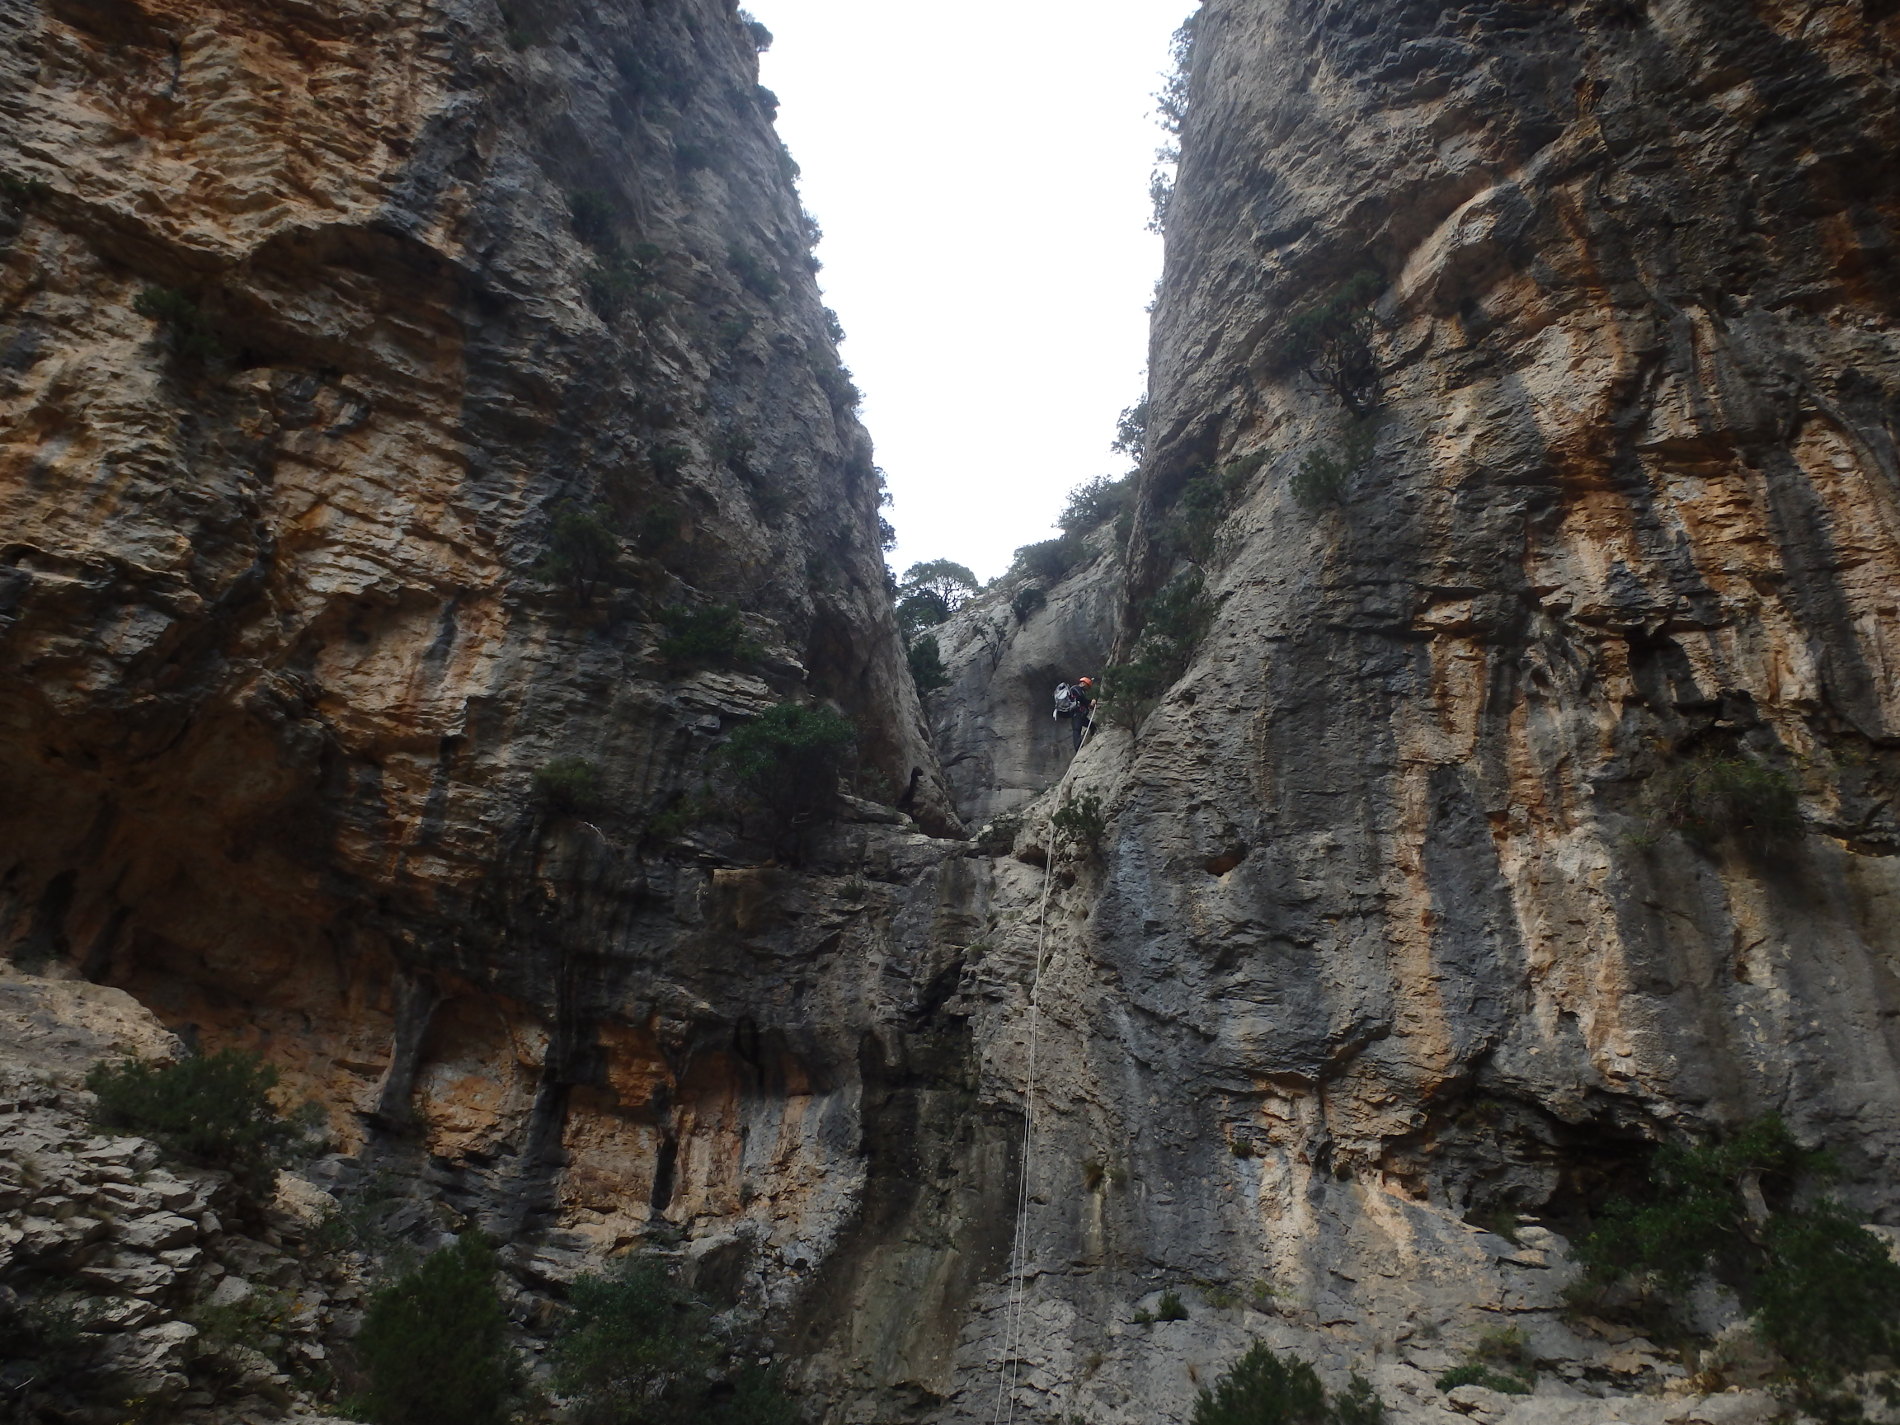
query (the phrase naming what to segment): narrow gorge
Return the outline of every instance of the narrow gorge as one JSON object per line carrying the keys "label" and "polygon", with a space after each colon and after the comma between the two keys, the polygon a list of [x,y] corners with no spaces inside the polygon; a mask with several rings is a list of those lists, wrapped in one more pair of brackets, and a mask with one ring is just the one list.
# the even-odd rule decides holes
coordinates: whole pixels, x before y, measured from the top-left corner
{"label": "narrow gorge", "polygon": [[[1338,1404],[1362,1376],[1394,1425],[1744,1425],[1845,1406],[1756,1298],[1797,1220],[1900,1243],[1900,333],[1900,5],[1868,0],[1204,0],[1184,33],[1179,140],[1137,469],[1104,506],[936,626],[945,686],[919,694],[883,564],[878,471],[757,56],[764,29],[724,0],[3,0],[0,98],[0,1393],[19,1421],[428,1421],[377,1396],[363,1334],[395,1280],[458,1241],[491,1243],[523,1420],[1102,1425],[1319,1424],[1315,1416],[1195,1413],[1254,1343],[1312,1365]],[[248,1203],[239,1181],[103,1119],[101,1063],[211,1060],[232,1049],[269,1066],[281,1106],[316,1104],[324,1142]],[[572,1399],[569,1306],[626,1260],[659,1263],[710,1324],[703,1415]],[[1738,1170],[1739,1235],[1712,1266],[1617,1283],[1598,1244],[1686,1150],[1767,1143]],[[1095,729],[1073,759],[1048,690],[1080,668],[1105,675]],[[796,1414],[742,1413],[757,1368]],[[1886,1336],[1846,1374],[1897,1365]]]}

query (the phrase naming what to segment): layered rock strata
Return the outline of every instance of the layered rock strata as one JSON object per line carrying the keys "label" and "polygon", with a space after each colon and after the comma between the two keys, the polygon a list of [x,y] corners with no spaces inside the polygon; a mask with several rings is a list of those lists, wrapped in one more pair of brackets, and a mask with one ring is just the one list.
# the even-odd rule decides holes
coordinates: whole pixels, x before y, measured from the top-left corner
{"label": "layered rock strata", "polygon": [[[1395,1410],[1427,1418],[1705,1419],[1769,1409],[1760,1396],[1699,1397],[1665,1353],[1560,1315],[1567,1247],[1585,1209],[1637,1177],[1647,1144],[1776,1114],[1843,1163],[1839,1193],[1873,1223],[1895,1223],[1897,926],[1895,603],[1900,344],[1894,332],[1898,25],[1889,7],[1657,4],[1491,5],[1210,0],[1200,9],[1153,349],[1152,414],[1116,657],[1144,657],[1160,591],[1204,589],[1206,630],[1153,711],[1095,741],[1030,819],[1018,856],[1050,858],[1049,814],[1093,792],[1111,816],[1098,851],[1056,849],[1045,936],[1038,937],[1041,874],[1003,861],[973,1014],[990,1092],[1019,1105],[1037,1046],[1023,1301],[992,1279],[944,1369],[911,1366],[940,1420],[991,1418],[999,1371],[1032,1418],[1185,1419],[1194,1392],[1256,1336],[1376,1381]],[[1547,1369],[1526,1402],[1440,1393],[1433,1377],[1502,1327],[1521,1328]],[[1690,815],[1681,788],[1723,766],[1757,787]],[[1172,1288],[1188,1319],[1136,1324]],[[1480,1224],[1538,1223],[1514,1245]]]}
{"label": "layered rock strata", "polygon": [[752,869],[770,850],[719,805],[724,735],[776,701],[828,700],[857,724],[860,791],[913,787],[908,810],[931,831],[956,831],[895,635],[878,545],[879,480],[813,279],[812,237],[756,71],[756,34],[721,0],[665,5],[47,3],[0,10],[0,430],[0,659],[0,929],[14,959],[124,986],[195,1043],[257,1049],[283,1069],[290,1094],[324,1102],[340,1147],[421,1172],[467,1216],[509,1236],[561,1228],[599,1251],[704,1219],[758,1220],[792,1279],[851,1217],[861,1170],[860,1065],[914,966],[863,979],[887,943],[870,877],[914,876],[935,845],[887,810],[811,852],[830,876]]}

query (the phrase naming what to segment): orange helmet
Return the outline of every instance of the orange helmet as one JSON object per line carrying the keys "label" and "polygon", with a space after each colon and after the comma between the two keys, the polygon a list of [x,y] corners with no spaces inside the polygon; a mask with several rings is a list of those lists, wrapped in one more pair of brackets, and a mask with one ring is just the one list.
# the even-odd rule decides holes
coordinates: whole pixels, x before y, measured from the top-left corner
{"label": "orange helmet", "polygon": [[1087,688],[1092,688],[1093,684],[1093,680],[1088,677],[1082,677],[1077,680],[1078,687]]}

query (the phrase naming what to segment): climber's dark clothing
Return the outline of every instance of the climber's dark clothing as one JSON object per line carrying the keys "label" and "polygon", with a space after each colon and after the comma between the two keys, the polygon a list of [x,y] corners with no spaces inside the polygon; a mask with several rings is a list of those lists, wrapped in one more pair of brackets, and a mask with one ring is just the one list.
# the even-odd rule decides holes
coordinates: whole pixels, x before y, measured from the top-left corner
{"label": "climber's dark clothing", "polygon": [[1073,741],[1073,750],[1078,751],[1091,724],[1093,701],[1088,695],[1077,691],[1078,705],[1070,717]]}

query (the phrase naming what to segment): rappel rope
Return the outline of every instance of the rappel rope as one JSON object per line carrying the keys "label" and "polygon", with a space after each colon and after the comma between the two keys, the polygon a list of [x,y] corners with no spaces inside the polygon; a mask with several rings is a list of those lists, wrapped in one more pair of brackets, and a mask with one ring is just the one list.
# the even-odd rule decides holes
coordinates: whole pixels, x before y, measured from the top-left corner
{"label": "rappel rope", "polygon": [[[1035,959],[1028,1004],[1029,1020],[1023,1108],[1024,1123],[1016,1217],[1011,1250],[1009,1291],[1006,1299],[1004,1339],[999,1369],[997,1403],[992,1419],[993,1425],[1013,1425],[1017,1390],[1021,1379],[1026,1317],[1027,1230],[1031,1172],[1036,1121],[1035,1108],[1039,1038],[1039,993],[1044,968],[1047,931],[1047,908],[1054,877],[1054,837],[1052,831],[1038,913]],[[1084,746],[1095,728],[1092,716],[1081,741]]]}

